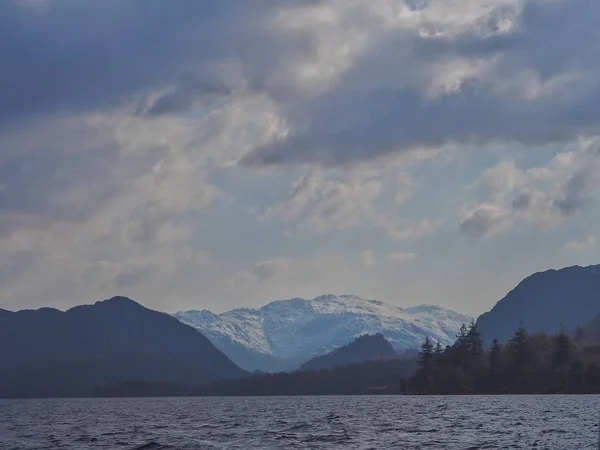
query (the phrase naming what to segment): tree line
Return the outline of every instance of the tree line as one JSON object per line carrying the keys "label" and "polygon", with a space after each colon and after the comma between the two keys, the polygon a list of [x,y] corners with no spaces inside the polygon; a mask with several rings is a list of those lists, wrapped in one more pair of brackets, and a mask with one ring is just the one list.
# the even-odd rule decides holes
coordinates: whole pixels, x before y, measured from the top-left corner
{"label": "tree line", "polygon": [[600,393],[600,346],[586,342],[580,328],[573,338],[563,331],[553,335],[542,333],[529,333],[522,323],[507,343],[501,344],[495,339],[489,349],[484,348],[482,338],[474,321],[468,326],[462,326],[453,345],[444,347],[428,338],[423,343],[417,360],[418,368],[414,375],[401,383],[403,392],[417,394],[517,394],[540,393]]}
{"label": "tree line", "polygon": [[215,383],[201,390],[198,395],[236,396],[241,395],[246,396],[295,395],[342,395],[365,394],[399,394],[399,377],[409,377],[416,369],[415,359],[407,360],[394,359],[396,360],[379,360],[354,363],[323,370],[311,370],[265,374],[256,374],[247,378],[235,380],[224,380]]}

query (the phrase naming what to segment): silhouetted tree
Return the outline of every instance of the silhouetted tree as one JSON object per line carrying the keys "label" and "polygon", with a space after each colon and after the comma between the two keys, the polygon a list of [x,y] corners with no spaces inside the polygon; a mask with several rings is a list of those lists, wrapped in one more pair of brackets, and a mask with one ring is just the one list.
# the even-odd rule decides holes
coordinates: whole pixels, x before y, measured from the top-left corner
{"label": "silhouetted tree", "polygon": [[427,336],[425,342],[421,346],[421,351],[419,354],[418,364],[422,368],[420,369],[429,370],[433,367],[433,363],[435,355],[434,348],[432,341]]}
{"label": "silhouetted tree", "polygon": [[563,330],[553,337],[543,333],[529,334],[522,323],[506,345],[501,345],[496,338],[488,351],[481,346],[479,333],[472,322],[468,328],[463,325],[457,336],[457,341],[451,346],[447,346],[442,352],[441,345],[435,345],[427,338],[422,346],[419,358],[419,369],[409,381],[409,387],[414,387],[413,392],[425,394],[511,393],[546,393],[567,392],[578,393],[589,392],[600,393],[600,346],[587,345],[575,346]]}
{"label": "silhouetted tree", "polygon": [[493,344],[490,350],[489,355],[489,371],[490,375],[495,376],[500,373],[500,355],[501,349],[498,340],[494,338]]}
{"label": "silhouetted tree", "polygon": [[469,326],[466,337],[467,344],[469,352],[472,357],[480,357],[483,353],[483,345],[482,340],[481,333],[478,332],[476,323],[473,319]]}
{"label": "silhouetted tree", "polygon": [[562,329],[559,334],[554,337],[554,350],[552,360],[552,368],[558,368],[564,365],[570,360],[571,350],[572,344],[569,338]]}
{"label": "silhouetted tree", "polygon": [[435,359],[435,351],[433,343],[428,336],[422,345],[418,360],[419,369],[416,375],[416,382],[417,388],[420,393],[429,393],[432,389],[432,378]]}
{"label": "silhouetted tree", "polygon": [[470,353],[470,347],[468,337],[468,330],[465,324],[462,325],[457,335],[457,339],[452,347],[451,356],[450,354],[452,363],[455,367],[459,367],[464,370],[467,369],[467,363]]}
{"label": "silhouetted tree", "polygon": [[512,354],[513,368],[519,371],[523,371],[531,361],[531,350],[529,344],[529,336],[522,322],[518,329],[511,338],[508,343],[508,347]]}

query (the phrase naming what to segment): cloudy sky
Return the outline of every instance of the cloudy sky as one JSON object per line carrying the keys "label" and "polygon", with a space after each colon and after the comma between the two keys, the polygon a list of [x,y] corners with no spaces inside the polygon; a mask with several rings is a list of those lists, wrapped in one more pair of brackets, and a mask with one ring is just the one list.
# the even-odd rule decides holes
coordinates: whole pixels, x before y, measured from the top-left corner
{"label": "cloudy sky", "polygon": [[16,309],[46,306],[64,308],[121,294],[163,311],[205,307],[220,312],[237,306],[259,306],[270,300],[327,293],[352,293],[400,305],[432,303],[474,314],[487,310],[525,275],[549,268],[600,262],[600,2],[588,0],[185,0],[5,0],[0,5],[0,308]]}

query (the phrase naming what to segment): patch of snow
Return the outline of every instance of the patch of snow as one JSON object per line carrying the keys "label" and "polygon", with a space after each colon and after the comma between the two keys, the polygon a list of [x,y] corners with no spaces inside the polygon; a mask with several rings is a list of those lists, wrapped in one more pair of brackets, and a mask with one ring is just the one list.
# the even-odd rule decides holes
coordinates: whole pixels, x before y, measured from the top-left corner
{"label": "patch of snow", "polygon": [[422,305],[403,309],[375,300],[369,300],[351,295],[330,295],[322,295],[312,300],[297,298],[272,302],[259,309],[239,308],[217,315],[207,311],[184,311],[173,314],[177,319],[197,329],[226,354],[230,345],[235,344],[257,353],[288,359],[308,359],[347,344],[359,335],[380,333],[398,350],[418,348],[427,336],[443,345],[452,344],[461,325],[470,321],[470,317],[438,306]]}

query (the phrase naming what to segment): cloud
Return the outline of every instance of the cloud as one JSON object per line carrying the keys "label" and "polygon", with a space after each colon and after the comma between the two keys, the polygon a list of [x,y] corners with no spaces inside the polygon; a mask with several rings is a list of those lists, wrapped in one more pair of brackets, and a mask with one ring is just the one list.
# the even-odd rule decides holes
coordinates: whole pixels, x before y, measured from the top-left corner
{"label": "cloud", "polygon": [[[507,230],[519,222],[548,226],[576,216],[597,197],[599,165],[591,136],[598,134],[598,22],[600,5],[586,0],[439,0],[400,2],[394,0],[182,1],[168,4],[157,0],[99,2],[72,0],[0,1],[0,278],[4,284],[0,300],[9,307],[34,306],[41,301],[66,305],[122,293],[143,299],[156,307],[197,298],[277,298],[294,292],[308,296],[341,289],[359,291],[365,285],[358,275],[375,257],[359,249],[376,247],[361,241],[355,254],[321,254],[296,258],[293,239],[287,239],[291,256],[281,257],[273,236],[302,234],[309,237],[350,230],[367,239],[416,239],[433,233],[445,220],[427,216],[421,181],[410,171],[412,163],[501,141],[531,144],[562,141],[584,143],[562,153],[546,165],[526,167],[516,158],[482,173],[462,211],[462,232],[480,238]],[[220,249],[218,239],[238,233],[250,236],[237,248]],[[412,253],[387,255],[387,261],[409,260]],[[287,166],[285,171],[268,170],[264,166]]]}
{"label": "cloud", "polygon": [[581,141],[573,145],[571,149],[558,154],[545,166],[518,169],[514,161],[504,161],[489,169],[485,170],[473,187],[484,200],[464,209],[460,231],[469,237],[482,238],[508,230],[518,221],[522,220],[537,226],[552,226],[577,215],[588,203],[598,198],[598,190],[600,186],[600,155],[598,139],[594,138]]}
{"label": "cloud", "polygon": [[467,214],[467,218],[460,224],[460,232],[470,237],[477,238],[481,238],[498,233],[510,227],[511,223],[510,213],[503,209],[493,204],[483,204]]}
{"label": "cloud", "polygon": [[[142,114],[151,116],[187,113],[201,114],[218,98],[252,92],[265,94],[275,104],[280,128],[267,141],[253,144],[237,157],[246,165],[280,165],[314,163],[333,165],[354,163],[388,154],[455,145],[481,145],[501,141],[529,144],[564,141],[600,133],[597,105],[600,94],[598,54],[600,5],[586,0],[556,0],[548,3],[535,0],[434,0],[416,3],[399,3],[394,0],[359,1],[345,0],[277,2],[262,0],[253,2],[185,1],[168,6],[158,1],[135,0],[113,4],[69,0],[45,2],[43,8],[32,8],[17,2],[3,2],[0,8],[0,57],[4,62],[0,90],[4,100],[0,109],[0,125],[45,114],[66,114],[113,109],[125,105]],[[569,26],[577,22],[577,33]]]}
{"label": "cloud", "polygon": [[288,92],[301,91],[311,94],[288,100],[281,108],[289,128],[287,133],[250,152],[241,161],[248,165],[287,165],[311,163],[330,165],[348,164],[393,153],[402,153],[425,147],[441,147],[454,144],[483,146],[497,142],[519,142],[525,145],[567,141],[600,133],[600,115],[596,106],[600,97],[598,53],[600,4],[586,0],[559,0],[548,2],[533,0],[470,1],[462,0],[433,0],[416,4],[382,0],[369,2],[332,0],[282,17],[291,21],[283,29],[312,41],[312,52],[287,55],[283,62],[289,66],[283,74],[298,73],[296,77],[286,76]]}
{"label": "cloud", "polygon": [[374,203],[383,193],[383,183],[378,177],[370,174],[366,176],[359,172],[335,174],[329,174],[321,170],[317,169],[308,172],[295,182],[284,200],[270,207],[264,214],[264,219],[279,219],[285,222],[298,222],[302,228],[306,228],[317,233],[323,233],[332,229],[341,229],[358,225],[364,220],[368,220],[375,216]]}
{"label": "cloud", "polygon": [[136,0],[112,3],[71,0],[41,2],[37,8],[30,7],[31,3],[5,2],[0,3],[0,58],[3,62],[3,74],[0,85],[3,101],[0,107],[0,125],[43,115],[68,114],[108,110],[136,100],[144,100],[155,91],[173,87],[173,91],[155,100],[148,113],[153,114],[176,112],[190,108],[195,98],[210,94],[227,94],[228,90],[222,86],[223,67],[216,67],[219,63],[244,51],[250,54],[268,25],[262,23],[267,2],[241,2],[225,3],[213,0],[198,2],[185,0],[173,6],[154,0]]}
{"label": "cloud", "polygon": [[72,225],[105,221],[114,216],[143,216],[146,236],[170,214],[200,210],[219,195],[218,190],[206,180],[206,167],[202,158],[190,154],[194,144],[194,133],[183,124],[168,119],[145,122],[128,116],[111,115],[50,120],[24,127],[17,132],[0,135],[2,165],[0,165],[0,234],[9,234],[17,228],[28,227],[46,227],[56,223]]}
{"label": "cloud", "polygon": [[576,240],[570,241],[564,244],[563,249],[568,251],[577,252],[581,252],[593,249],[596,247],[597,241],[595,236],[591,236],[586,239],[579,241]]}
{"label": "cloud", "polygon": [[78,303],[120,293],[139,296],[161,308],[170,302],[194,297],[201,272],[213,277],[215,273],[207,270],[209,234],[198,218],[226,196],[211,178],[216,168],[226,167],[250,146],[259,145],[280,128],[273,101],[250,84],[258,79],[246,74],[244,59],[267,70],[269,57],[252,56],[254,45],[264,38],[269,1],[232,3],[187,1],[167,6],[155,0],[107,3],[50,0],[41,2],[1,2],[0,7],[0,59],[4,64],[0,80],[0,225],[0,276],[4,281],[2,301],[18,307],[40,302]]}
{"label": "cloud", "polygon": [[6,307],[34,306],[37,302],[69,304],[106,297],[119,293],[138,297],[161,308],[172,302],[188,301],[195,296],[199,279],[216,276],[213,269],[207,271],[207,261],[212,257],[205,248],[214,240],[199,218],[226,196],[209,178],[215,166],[223,166],[241,146],[264,139],[272,125],[268,104],[259,97],[244,97],[231,104],[224,104],[210,114],[193,120],[165,115],[141,116],[128,111],[119,111],[37,119],[0,132],[0,276],[4,286],[2,300]]}
{"label": "cloud", "polygon": [[[413,180],[404,169],[396,164],[388,164],[385,168],[362,165],[337,169],[312,168],[299,178],[291,187],[286,197],[268,208],[260,217],[265,220],[273,220],[283,222],[301,231],[317,234],[321,234],[334,230],[339,230],[365,226],[382,229],[391,237],[398,239],[410,239],[422,237],[434,231],[435,224],[427,218],[416,220],[403,217],[400,211],[402,206],[412,197],[414,186]],[[390,211],[388,200],[393,206]]]}

